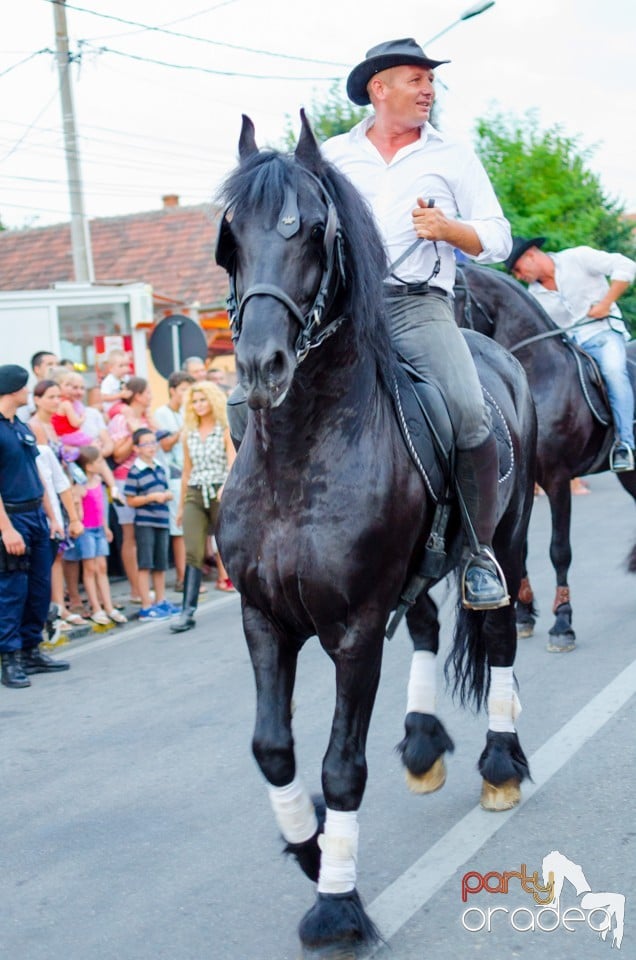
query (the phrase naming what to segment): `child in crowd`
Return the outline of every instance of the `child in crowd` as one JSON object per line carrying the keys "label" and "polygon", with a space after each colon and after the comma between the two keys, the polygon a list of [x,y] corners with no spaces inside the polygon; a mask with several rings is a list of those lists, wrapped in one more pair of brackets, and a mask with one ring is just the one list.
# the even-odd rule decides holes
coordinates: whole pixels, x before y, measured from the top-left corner
{"label": "child in crowd", "polygon": [[106,626],[112,623],[122,624],[127,622],[127,618],[115,608],[111,596],[106,559],[109,553],[109,544],[113,538],[112,532],[108,526],[104,490],[100,473],[101,469],[102,454],[96,446],[82,446],[79,453],[78,463],[86,476],[86,482],[82,487],[82,504],[84,533],[75,541],[82,561],[83,582],[91,608],[90,620],[99,625]]}
{"label": "child in crowd", "polygon": [[102,403],[104,412],[108,414],[112,407],[119,403],[129,395],[126,389],[126,381],[130,373],[130,362],[126,353],[120,349],[114,349],[109,352],[106,362],[107,373],[101,384]]}
{"label": "child in crowd", "polygon": [[[105,459],[113,451],[113,444],[105,424],[98,411],[84,405],[86,386],[83,376],[79,372],[60,369],[55,376],[60,390],[60,400],[56,413],[51,416],[51,425],[63,444],[63,456],[71,465],[70,469],[73,473],[72,463],[76,460],[80,446],[96,446],[103,454],[100,464],[100,475],[110,491],[113,500],[121,502],[120,494],[112,471]],[[65,432],[74,421],[82,425],[71,432]],[[80,483],[84,480],[77,476],[75,481]]]}
{"label": "child in crowd", "polygon": [[[125,483],[124,492],[128,506],[135,510],[134,525],[137,555],[139,593],[143,604],[138,617],[141,622],[153,622],[167,619],[181,609],[165,600],[165,572],[168,566],[169,528],[169,510],[168,503],[172,498],[165,471],[156,458],[157,440],[154,432],[145,426],[134,431],[132,438],[136,458],[130,469]],[[155,604],[151,603],[150,586],[151,575],[155,596]]]}
{"label": "child in crowd", "polygon": [[85,418],[85,409],[82,400],[85,388],[84,380],[81,374],[72,370],[60,367],[54,371],[54,379],[60,388],[60,399],[57,411],[51,418],[51,423],[56,434],[62,441],[65,447],[79,447],[83,445],[90,445],[91,437],[82,429]]}

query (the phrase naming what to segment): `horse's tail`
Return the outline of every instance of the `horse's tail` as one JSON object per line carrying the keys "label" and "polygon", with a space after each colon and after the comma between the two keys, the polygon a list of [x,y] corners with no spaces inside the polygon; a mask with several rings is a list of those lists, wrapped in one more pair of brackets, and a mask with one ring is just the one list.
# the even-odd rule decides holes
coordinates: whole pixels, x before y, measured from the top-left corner
{"label": "horse's tail", "polygon": [[452,648],[445,662],[444,671],[447,683],[451,686],[453,697],[457,697],[462,706],[471,706],[478,712],[483,705],[488,692],[487,653],[484,626],[487,613],[463,608],[460,603],[456,621]]}
{"label": "horse's tail", "polygon": [[627,564],[627,568],[628,572],[632,573],[636,573],[636,544],[635,544],[628,558]]}

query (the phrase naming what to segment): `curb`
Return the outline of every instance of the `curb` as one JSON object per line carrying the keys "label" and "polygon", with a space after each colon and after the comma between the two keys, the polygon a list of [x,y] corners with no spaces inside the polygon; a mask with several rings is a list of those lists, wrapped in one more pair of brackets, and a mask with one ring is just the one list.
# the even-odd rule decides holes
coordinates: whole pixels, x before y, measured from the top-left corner
{"label": "curb", "polygon": [[[94,629],[80,626],[76,629],[82,633],[81,637],[73,637],[66,641],[50,646],[43,642],[43,649],[49,654],[54,656],[59,653],[62,659],[71,660],[90,652],[100,650],[106,647],[119,645],[130,639],[153,633],[147,629],[151,624],[147,623],[139,623],[135,619],[124,625]],[[199,604],[197,611],[197,620],[207,616],[209,612],[238,602],[241,596],[237,593],[217,597],[211,597]],[[169,619],[152,624],[156,628],[161,624],[169,625]]]}

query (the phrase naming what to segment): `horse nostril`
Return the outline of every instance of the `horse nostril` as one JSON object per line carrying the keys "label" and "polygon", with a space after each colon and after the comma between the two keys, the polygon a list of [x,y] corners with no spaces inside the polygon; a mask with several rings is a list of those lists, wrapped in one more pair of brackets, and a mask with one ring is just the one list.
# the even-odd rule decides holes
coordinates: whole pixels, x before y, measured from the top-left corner
{"label": "horse nostril", "polygon": [[287,362],[285,354],[283,351],[279,350],[274,353],[268,363],[267,368],[267,375],[269,380],[278,381],[284,377],[287,369]]}

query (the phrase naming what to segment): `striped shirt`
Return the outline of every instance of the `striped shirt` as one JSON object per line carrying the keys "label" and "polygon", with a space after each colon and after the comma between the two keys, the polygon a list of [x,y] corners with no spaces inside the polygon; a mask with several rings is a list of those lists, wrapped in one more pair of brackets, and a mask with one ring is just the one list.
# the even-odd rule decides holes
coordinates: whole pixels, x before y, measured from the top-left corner
{"label": "striped shirt", "polygon": [[[155,460],[150,466],[138,457],[132,465],[127,476],[124,488],[124,495],[127,497],[146,496],[151,493],[168,490],[168,484],[164,468]],[[151,502],[135,508],[135,525],[169,529],[169,508],[168,503]]]}

